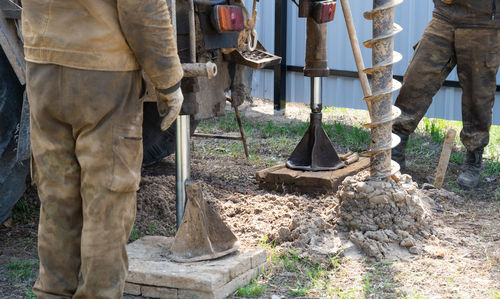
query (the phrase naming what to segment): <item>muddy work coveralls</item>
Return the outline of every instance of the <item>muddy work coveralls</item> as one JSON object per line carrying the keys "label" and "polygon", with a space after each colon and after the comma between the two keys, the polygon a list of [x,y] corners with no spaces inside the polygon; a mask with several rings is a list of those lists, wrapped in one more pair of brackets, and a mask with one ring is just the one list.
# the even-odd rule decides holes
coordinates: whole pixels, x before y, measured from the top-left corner
{"label": "muddy work coveralls", "polygon": [[404,76],[404,82],[395,104],[402,110],[402,115],[393,123],[393,130],[397,133],[408,135],[413,132],[431,104],[433,97],[438,91],[453,68],[457,66],[459,81],[462,88],[462,114],[463,128],[460,134],[461,140],[469,152],[480,150],[488,144],[496,87],[496,76],[500,61],[500,0],[434,0],[435,7],[433,13],[433,17],[415,49],[414,55]]}
{"label": "muddy work coveralls", "polygon": [[121,298],[129,262],[125,247],[135,218],[136,196],[140,181],[142,154],[142,104],[139,99],[143,88],[140,69],[144,69],[157,89],[168,89],[177,86],[183,75],[165,0],[23,0],[23,33],[27,66],[27,89],[31,111],[32,175],[41,200],[38,240],[40,272],[33,289],[38,298]]}

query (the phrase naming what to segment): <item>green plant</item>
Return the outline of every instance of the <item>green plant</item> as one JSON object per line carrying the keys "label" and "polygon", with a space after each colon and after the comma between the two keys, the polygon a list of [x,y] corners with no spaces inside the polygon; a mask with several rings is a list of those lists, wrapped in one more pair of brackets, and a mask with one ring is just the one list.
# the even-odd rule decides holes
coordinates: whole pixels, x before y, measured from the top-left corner
{"label": "green plant", "polygon": [[147,230],[149,234],[156,234],[158,231],[158,227],[156,223],[150,223]]}
{"label": "green plant", "polygon": [[310,293],[310,290],[306,288],[303,286],[302,285],[300,281],[297,281],[296,283],[296,287],[294,288],[287,285],[288,291],[291,295],[300,296],[304,296]]}
{"label": "green plant", "polygon": [[340,264],[339,259],[340,255],[343,254],[343,249],[336,254],[336,255],[332,257],[328,255],[328,259],[330,260],[330,264],[335,270],[339,268],[340,268]]}
{"label": "green plant", "polygon": [[374,292],[374,288],[371,286],[370,281],[370,277],[367,275],[365,278],[365,283],[363,287],[364,290],[366,294],[372,293]]}
{"label": "green plant", "polygon": [[290,250],[287,252],[279,254],[279,258],[283,267],[286,271],[293,272],[297,272],[299,269],[299,258],[297,254],[294,250]]}
{"label": "green plant", "polygon": [[25,287],[23,288],[25,292],[25,298],[35,299],[37,298],[36,296],[31,289],[32,288]]}
{"label": "green plant", "polygon": [[131,232],[129,239],[129,242],[132,242],[139,239],[142,236],[140,232],[136,229],[135,225],[134,225]]}
{"label": "green plant", "polygon": [[370,133],[368,130],[361,127],[357,125],[351,127],[343,124],[339,122],[334,122],[333,124],[325,123],[324,122],[323,127],[331,139],[341,143],[349,149],[353,151],[362,151],[368,148],[370,139]]}
{"label": "green plant", "polygon": [[254,279],[251,283],[243,287],[239,287],[237,292],[236,295],[249,298],[247,297],[258,297],[262,295],[265,291],[266,290],[266,286],[262,284],[261,284],[256,280]]}
{"label": "green plant", "polygon": [[464,152],[452,152],[450,156],[450,162],[452,162],[458,164],[462,164],[463,162],[464,156],[465,156]]}
{"label": "green plant", "polygon": [[14,206],[12,212],[12,218],[15,223],[24,223],[32,217],[36,210],[36,209],[33,205],[28,202],[27,201],[26,197],[23,196]]}
{"label": "green plant", "polygon": [[500,187],[498,187],[494,192],[493,194],[495,199],[496,200],[500,200]]}
{"label": "green plant", "polygon": [[22,281],[32,279],[35,275],[36,270],[38,265],[38,260],[20,260],[13,263],[7,265],[7,276],[13,281]]}
{"label": "green plant", "polygon": [[499,173],[500,173],[500,162],[490,162],[485,164],[484,172],[487,174],[485,175],[495,175]]}

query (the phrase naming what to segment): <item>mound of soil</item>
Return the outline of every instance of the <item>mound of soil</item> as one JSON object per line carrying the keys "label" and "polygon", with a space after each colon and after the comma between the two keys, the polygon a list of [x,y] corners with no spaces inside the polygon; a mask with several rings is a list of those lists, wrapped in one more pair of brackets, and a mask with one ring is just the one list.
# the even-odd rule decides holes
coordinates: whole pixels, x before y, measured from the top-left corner
{"label": "mound of soil", "polygon": [[416,254],[421,252],[421,241],[430,237],[434,232],[431,215],[431,209],[434,205],[433,200],[418,189],[418,185],[414,183],[409,175],[401,175],[399,181],[374,179],[370,177],[367,170],[354,176],[346,178],[338,189],[337,196],[341,201],[339,215],[340,215],[339,224],[344,227],[350,232],[349,239],[365,252],[369,256],[379,260],[393,256],[400,251],[398,247],[408,248],[409,252]]}

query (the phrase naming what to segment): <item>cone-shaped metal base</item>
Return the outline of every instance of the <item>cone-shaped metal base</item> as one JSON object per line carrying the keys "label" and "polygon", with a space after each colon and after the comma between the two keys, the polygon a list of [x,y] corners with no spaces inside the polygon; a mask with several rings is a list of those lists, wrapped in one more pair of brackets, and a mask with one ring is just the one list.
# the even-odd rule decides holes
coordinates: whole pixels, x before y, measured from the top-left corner
{"label": "cone-shaped metal base", "polygon": [[239,247],[239,243],[236,237],[218,215],[202,197],[201,188],[198,184],[190,183],[186,183],[187,202],[183,219],[172,245],[170,258],[177,262],[193,262],[216,259],[236,251]]}
{"label": "cone-shaped metal base", "polygon": [[310,113],[310,125],[306,133],[291,155],[286,164],[288,168],[307,171],[327,171],[339,169],[345,167],[345,164],[342,162],[322,126],[322,114],[317,112]]}

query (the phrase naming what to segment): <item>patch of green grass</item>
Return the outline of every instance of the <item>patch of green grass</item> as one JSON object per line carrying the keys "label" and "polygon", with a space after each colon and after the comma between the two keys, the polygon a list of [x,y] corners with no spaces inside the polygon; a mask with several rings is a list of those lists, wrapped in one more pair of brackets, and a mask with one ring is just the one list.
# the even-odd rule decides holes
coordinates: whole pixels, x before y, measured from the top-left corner
{"label": "patch of green grass", "polygon": [[132,242],[139,239],[140,237],[141,239],[142,234],[136,229],[135,225],[134,225],[131,232],[129,239],[129,242]]}
{"label": "patch of green grass", "polygon": [[463,152],[452,152],[450,156],[450,162],[457,164],[462,164],[463,162],[464,156],[465,158],[465,153]]}
{"label": "patch of green grass", "polygon": [[447,130],[446,125],[446,121],[439,119],[434,119],[424,118],[424,127],[426,132],[430,134],[431,139],[436,143],[443,143],[446,135]]}
{"label": "patch of green grass", "polygon": [[286,271],[293,272],[298,272],[299,270],[299,258],[297,254],[294,250],[289,250],[288,252],[280,254],[279,257],[282,266]]}
{"label": "patch of green grass", "polygon": [[337,108],[333,106],[323,106],[322,111],[323,114],[332,114],[336,112],[337,110]]}
{"label": "patch of green grass", "polygon": [[365,280],[363,288],[365,292],[365,294],[369,294],[374,292],[376,290],[371,286],[370,281],[370,277],[368,274],[366,277],[365,275]]}
{"label": "patch of green grass", "polygon": [[261,296],[265,291],[266,290],[266,286],[262,284],[261,284],[256,280],[254,279],[251,283],[243,287],[239,287],[236,295],[239,296],[248,298],[257,297]]}
{"label": "patch of green grass", "polygon": [[310,293],[310,290],[308,288],[304,287],[300,281],[297,281],[295,287],[291,287],[287,285],[289,294],[296,296],[305,296]]}
{"label": "patch of green grass", "polygon": [[324,123],[323,127],[331,139],[341,143],[350,150],[357,152],[366,150],[368,148],[370,139],[370,131],[360,126],[348,126],[343,124],[339,122],[332,123],[334,124]]}
{"label": "patch of green grass", "polygon": [[149,234],[156,234],[158,231],[158,227],[156,223],[150,223],[147,230]]}
{"label": "patch of green grass", "polygon": [[13,263],[7,265],[7,277],[11,280],[16,282],[28,280],[34,278],[36,274],[36,270],[38,265],[38,260],[20,260]]}
{"label": "patch of green grass", "polygon": [[496,175],[500,173],[500,162],[488,162],[490,163],[486,163],[484,170],[485,174],[488,175]]}
{"label": "patch of green grass", "polygon": [[496,200],[500,200],[500,187],[499,187],[494,191],[493,195],[495,199]]}
{"label": "patch of green grass", "polygon": [[35,299],[37,298],[35,294],[33,292],[31,288],[25,287],[24,288],[25,294],[25,298]]}
{"label": "patch of green grass", "polygon": [[460,187],[456,181],[448,181],[448,183],[447,184],[450,190],[458,194],[463,197],[466,197],[466,192]]}
{"label": "patch of green grass", "polygon": [[272,138],[280,136],[294,137],[295,136],[303,136],[307,130],[309,126],[309,122],[302,122],[295,124],[277,124],[273,121],[267,121],[265,124],[261,125],[259,129],[261,130],[260,135],[261,138]]}
{"label": "patch of green grass", "polygon": [[33,215],[36,211],[37,209],[33,205],[26,201],[25,197],[23,196],[14,206],[12,210],[12,218],[15,223],[24,223],[31,219]]}

